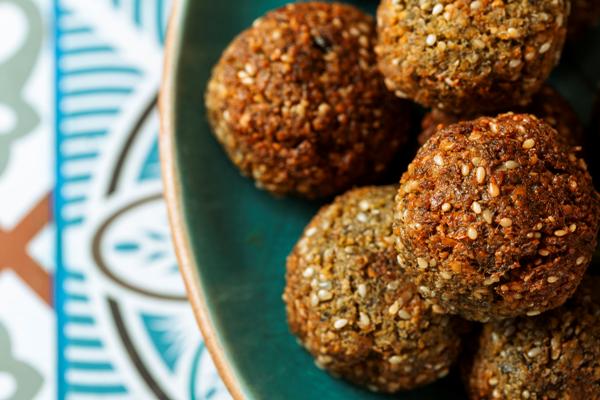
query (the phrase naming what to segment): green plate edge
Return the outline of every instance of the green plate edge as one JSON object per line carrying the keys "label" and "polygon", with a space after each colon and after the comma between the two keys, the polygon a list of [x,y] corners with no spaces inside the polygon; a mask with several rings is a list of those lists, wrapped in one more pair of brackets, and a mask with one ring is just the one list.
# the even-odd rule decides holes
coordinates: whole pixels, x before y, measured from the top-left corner
{"label": "green plate edge", "polygon": [[[170,28],[167,50],[165,76],[161,99],[161,153],[166,192],[178,255],[194,309],[208,345],[229,388],[236,398],[261,399],[378,399],[390,397],[370,393],[333,378],[315,367],[311,357],[300,348],[288,331],[281,294],[284,286],[285,257],[320,204],[294,199],[278,199],[256,189],[251,181],[241,177],[212,136],[205,117],[203,94],[211,69],[226,46],[234,36],[265,12],[287,2],[279,0],[236,0],[235,7],[228,1],[177,0]],[[561,65],[555,72],[551,81],[575,107],[582,119],[587,120],[591,113],[592,102],[600,70],[600,56],[597,51],[598,36],[596,32],[565,52],[565,56],[578,61]],[[394,396],[400,399],[456,399],[465,397],[458,378],[450,377],[428,387]],[[351,2],[372,12],[377,2],[364,0]]]}

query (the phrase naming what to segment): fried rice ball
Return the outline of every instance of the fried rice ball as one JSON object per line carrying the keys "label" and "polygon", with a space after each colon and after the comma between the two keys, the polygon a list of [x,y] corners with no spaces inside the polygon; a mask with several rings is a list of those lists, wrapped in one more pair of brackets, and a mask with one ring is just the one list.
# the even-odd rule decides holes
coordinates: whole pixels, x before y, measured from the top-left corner
{"label": "fried rice ball", "polygon": [[437,108],[447,113],[460,114],[489,113],[509,109],[517,98],[521,104],[527,104],[539,89],[559,60],[565,40],[568,0],[544,1],[516,0],[501,1],[485,0],[445,0],[440,2],[416,0],[383,0],[378,10],[379,37],[377,49],[380,69],[385,77],[386,86],[400,97],[410,98],[427,107]]}
{"label": "fried rice ball", "polygon": [[529,399],[533,400],[550,399],[588,400],[600,399],[600,278],[587,276],[574,297],[570,299],[562,307],[534,318],[524,317],[486,324],[481,335],[479,348],[467,379],[471,399]]}
{"label": "fried rice ball", "polygon": [[426,384],[446,375],[460,351],[460,333],[465,323],[453,317],[440,314],[421,298],[413,284],[398,266],[392,231],[394,200],[397,186],[358,188],[336,198],[333,203],[322,208],[308,226],[287,260],[287,284],[284,295],[290,328],[316,360],[317,365],[354,383],[375,391],[388,392],[410,389]]}
{"label": "fried rice ball", "polygon": [[[535,115],[546,122],[558,131],[558,138],[561,143],[569,147],[582,145],[584,138],[584,129],[577,115],[566,99],[561,96],[558,92],[549,85],[545,84],[542,88],[533,98],[531,103],[524,107],[513,107],[513,111],[521,113],[529,113]],[[437,129],[465,120],[472,119],[446,113],[437,109],[434,109],[426,115],[422,121],[422,131],[418,138],[419,143],[422,145],[434,134]]]}
{"label": "fried rice ball", "polygon": [[400,264],[416,283],[421,294],[446,312],[481,322],[525,315],[532,316],[561,305],[576,289],[592,257],[599,225],[600,198],[594,189],[585,163],[573,148],[568,152],[558,143],[555,130],[533,115],[504,114],[495,118],[485,117],[448,126],[440,130],[422,147],[402,178],[396,201],[396,216],[395,231]]}
{"label": "fried rice ball", "polygon": [[397,99],[386,89],[377,66],[373,47],[376,40],[376,29],[373,19],[356,8],[348,5],[310,2],[289,5],[271,12],[255,22],[251,28],[241,33],[227,48],[215,68],[206,93],[206,102],[209,120],[217,137],[233,162],[243,174],[253,178],[258,186],[276,194],[289,194],[312,198],[329,196],[366,181],[371,181],[383,172],[387,164],[406,140],[410,122],[411,104]]}

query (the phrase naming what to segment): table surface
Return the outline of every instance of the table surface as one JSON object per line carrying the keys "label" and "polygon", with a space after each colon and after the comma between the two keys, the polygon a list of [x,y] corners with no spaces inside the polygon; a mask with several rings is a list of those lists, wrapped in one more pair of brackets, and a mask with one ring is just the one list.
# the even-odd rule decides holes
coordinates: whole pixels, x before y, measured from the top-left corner
{"label": "table surface", "polygon": [[170,239],[162,197],[157,148],[158,121],[156,99],[162,64],[162,48],[170,4],[168,0],[0,0],[0,159],[0,365],[0,399],[110,398],[219,399],[229,398],[205,348],[185,296]]}

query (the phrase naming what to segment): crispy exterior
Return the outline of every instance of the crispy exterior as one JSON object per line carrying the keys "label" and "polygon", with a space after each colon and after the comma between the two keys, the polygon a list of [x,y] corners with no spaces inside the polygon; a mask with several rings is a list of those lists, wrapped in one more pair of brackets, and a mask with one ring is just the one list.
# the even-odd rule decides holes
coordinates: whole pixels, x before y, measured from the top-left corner
{"label": "crispy exterior", "polygon": [[400,101],[387,91],[377,67],[373,48],[376,37],[374,21],[371,17],[351,6],[315,2],[289,5],[269,13],[254,23],[253,27],[240,34],[225,51],[215,69],[206,94],[206,103],[209,119],[215,133],[231,159],[244,175],[254,178],[259,187],[278,194],[293,194],[311,198],[332,195],[359,183],[373,179],[381,173],[405,140],[409,126],[411,106],[409,102]]}
{"label": "crispy exterior", "polygon": [[414,0],[383,0],[378,11],[379,42],[376,51],[378,55],[380,68],[386,79],[386,85],[400,97],[408,97],[425,106],[439,108],[445,112],[459,114],[496,112],[511,107],[518,98],[523,105],[529,103],[531,96],[539,90],[560,57],[566,33],[567,0],[545,1],[515,0],[448,0],[437,2]]}
{"label": "crispy exterior", "polygon": [[284,295],[290,327],[310,353],[316,358],[317,365],[358,384],[376,391],[392,392],[424,385],[446,375],[450,366],[458,355],[460,346],[459,332],[464,323],[452,317],[433,312],[430,304],[425,303],[397,264],[392,231],[393,211],[396,186],[358,188],[339,197],[330,205],[324,207],[311,222],[287,260],[287,284]]}
{"label": "crispy exterior", "polygon": [[[550,125],[557,130],[560,142],[570,147],[582,145],[584,137],[583,133],[584,129],[577,115],[568,102],[554,89],[550,86],[546,84],[542,88],[533,98],[531,103],[525,107],[515,106],[510,111],[521,113],[530,113],[545,121]],[[423,118],[422,125],[422,131],[418,138],[420,145],[424,144],[435,132],[436,130],[454,123],[480,116],[468,117],[460,116],[446,113],[437,109],[434,109]]]}
{"label": "crispy exterior", "polygon": [[471,399],[528,399],[535,400],[548,399],[589,400],[600,399],[600,277],[586,277],[574,297],[560,308],[534,318],[524,317],[487,324],[484,328],[480,340],[480,346],[468,378],[468,384]]}
{"label": "crispy exterior", "polygon": [[584,161],[573,152],[568,153],[557,142],[555,129],[531,115],[504,114],[495,118],[486,117],[449,126],[439,131],[422,147],[402,178],[397,198],[395,231],[401,264],[414,279],[421,293],[447,312],[460,315],[468,319],[482,321],[537,314],[560,305],[574,292],[592,257],[599,225],[599,197],[593,187]]}

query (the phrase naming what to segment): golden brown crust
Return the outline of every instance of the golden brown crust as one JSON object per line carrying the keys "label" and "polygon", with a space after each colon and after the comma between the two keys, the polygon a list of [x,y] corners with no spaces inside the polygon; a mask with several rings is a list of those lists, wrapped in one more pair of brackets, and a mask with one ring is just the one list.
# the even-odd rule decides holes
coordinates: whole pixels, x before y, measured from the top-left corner
{"label": "golden brown crust", "polygon": [[409,126],[411,106],[408,102],[400,101],[387,91],[377,67],[373,48],[376,37],[374,20],[353,6],[313,2],[289,5],[269,13],[254,23],[253,27],[240,34],[225,51],[215,69],[206,94],[206,102],[209,119],[217,137],[242,173],[255,179],[257,186],[278,194],[294,194],[310,198],[328,196],[365,181],[371,181],[382,172],[405,140]]}
{"label": "golden brown crust", "polygon": [[[568,146],[579,146],[583,144],[583,127],[577,115],[568,102],[554,89],[549,85],[545,84],[542,88],[533,98],[531,103],[524,107],[517,106],[508,111],[512,111],[518,113],[530,113],[545,121],[550,125],[557,130],[560,142]],[[434,108],[431,112],[427,113],[423,120],[421,125],[422,131],[418,138],[419,143],[422,145],[434,134],[436,130],[451,124],[481,116],[460,116],[446,113]]]}
{"label": "golden brown crust", "polygon": [[548,399],[583,400],[600,399],[600,278],[587,276],[574,296],[562,307],[533,318],[523,317],[494,323],[486,324],[481,335],[479,348],[468,376],[468,385],[471,399],[528,399],[535,400]]}
{"label": "golden brown crust", "polygon": [[422,147],[402,178],[397,198],[395,230],[400,259],[408,274],[414,278],[421,292],[445,311],[478,321],[536,314],[560,305],[574,292],[592,257],[598,232],[600,204],[584,162],[574,151],[568,153],[557,143],[555,130],[532,115],[505,114],[495,118],[483,117],[476,120],[451,125],[439,131]]}
{"label": "golden brown crust", "polygon": [[341,196],[320,211],[307,227],[302,237],[288,258],[287,265],[287,284],[284,295],[290,328],[316,359],[317,365],[358,384],[377,391],[390,392],[417,387],[433,381],[446,374],[459,352],[462,323],[452,317],[434,313],[430,304],[425,303],[397,264],[392,231],[394,199],[397,186],[357,188]]}
{"label": "golden brown crust", "polygon": [[489,0],[451,0],[436,2],[425,2],[418,0],[383,0],[378,11],[379,42],[376,51],[378,55],[380,68],[386,79],[386,85],[400,97],[408,97],[425,106],[439,108],[445,112],[457,114],[495,112],[511,107],[517,98],[522,104],[527,104],[533,94],[538,91],[560,58],[566,32],[567,0],[545,1],[513,0],[509,1]]}

